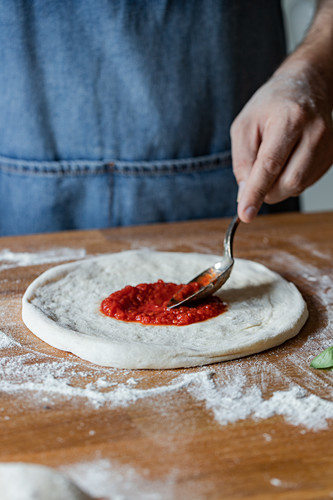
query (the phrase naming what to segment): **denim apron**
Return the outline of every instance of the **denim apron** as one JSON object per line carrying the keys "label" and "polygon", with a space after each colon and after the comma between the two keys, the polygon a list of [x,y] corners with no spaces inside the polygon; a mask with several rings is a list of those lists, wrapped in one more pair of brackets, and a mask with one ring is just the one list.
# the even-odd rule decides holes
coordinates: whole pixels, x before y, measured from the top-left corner
{"label": "denim apron", "polygon": [[0,2],[0,233],[4,235],[115,226],[227,216],[235,214],[237,186],[232,172],[229,129],[233,119],[253,93],[270,76],[285,54],[284,32],[280,7],[278,0],[112,0],[12,0]]}

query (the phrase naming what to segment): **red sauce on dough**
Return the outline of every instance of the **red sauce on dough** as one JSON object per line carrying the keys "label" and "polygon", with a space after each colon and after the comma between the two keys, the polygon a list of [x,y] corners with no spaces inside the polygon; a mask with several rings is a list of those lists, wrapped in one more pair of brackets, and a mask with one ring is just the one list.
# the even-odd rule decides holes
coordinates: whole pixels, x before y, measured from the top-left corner
{"label": "red sauce on dough", "polygon": [[200,287],[196,282],[188,285],[169,283],[159,280],[158,282],[149,284],[144,283],[136,286],[127,286],[121,290],[113,293],[102,302],[101,307],[101,312],[106,315],[122,321],[135,322],[139,322],[146,325],[173,325],[180,326],[202,321],[212,318],[224,312],[227,308],[226,304],[221,301],[218,297],[212,296],[193,305],[183,306],[168,310],[167,305],[170,299],[180,290],[184,287],[187,287],[181,292],[184,297],[188,296],[190,291],[194,294]]}

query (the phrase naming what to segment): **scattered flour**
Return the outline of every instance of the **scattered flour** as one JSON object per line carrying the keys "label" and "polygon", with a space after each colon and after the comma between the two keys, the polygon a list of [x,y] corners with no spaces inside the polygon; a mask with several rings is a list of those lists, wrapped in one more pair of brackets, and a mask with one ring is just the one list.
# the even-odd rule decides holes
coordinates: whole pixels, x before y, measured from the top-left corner
{"label": "scattered flour", "polygon": [[80,259],[86,256],[86,252],[85,249],[75,249],[63,247],[37,252],[13,252],[8,249],[3,249],[0,253],[0,271],[5,269],[34,265],[38,265],[46,263],[54,263],[69,260]]}
{"label": "scattered flour", "polygon": [[295,426],[300,425],[314,431],[327,428],[329,420],[333,419],[333,402],[320,398],[314,394],[310,394],[302,388],[295,384],[291,385],[287,390],[276,391],[270,398],[264,400],[261,388],[257,385],[252,385],[245,387],[247,380],[245,373],[237,373],[235,369],[234,380],[224,385],[221,378],[214,381],[211,372],[199,372],[200,380],[192,380],[188,387],[188,391],[196,398],[205,401],[206,407],[213,412],[215,419],[219,424],[224,425],[251,417],[256,420],[269,418],[275,415],[283,416],[288,423]]}
{"label": "scattered flour", "polygon": [[255,418],[264,419],[272,417],[274,415],[280,415],[284,417],[287,422],[293,425],[301,425],[309,429],[316,431],[316,430],[328,428],[328,420],[333,419],[333,402],[320,398],[313,394],[309,394],[302,388],[295,385],[284,391],[277,391],[267,400],[262,401],[254,410],[253,415]]}
{"label": "scattered flour", "polygon": [[158,398],[181,391],[187,391],[196,401],[203,401],[208,411],[212,412],[216,421],[221,425],[225,425],[249,418],[257,419],[266,419],[276,415],[284,417],[287,423],[314,431],[327,428],[329,420],[333,419],[333,403],[308,392],[296,384],[291,384],[286,390],[276,391],[268,398],[264,398],[262,389],[258,384],[250,385],[247,372],[239,365],[223,365],[214,370],[209,368],[193,370],[175,377],[168,383],[145,389],[137,388],[138,380],[133,385],[133,378],[124,372],[122,382],[115,382],[112,375],[116,372],[99,369],[92,371],[78,370],[79,364],[64,360],[33,363],[35,354],[29,353],[24,355],[3,357],[0,361],[1,374],[0,383],[0,391],[10,394],[30,395],[43,403],[53,401],[58,396],[72,401],[76,398],[83,399],[87,405],[97,409],[105,405],[111,409],[117,407],[124,407],[144,399],[152,403]]}
{"label": "scattered flour", "polygon": [[[304,359],[297,354],[287,354],[284,362],[294,364],[304,371],[304,380],[307,391],[288,378],[284,363],[279,367],[267,361],[260,363],[259,367],[255,367],[255,361],[246,360],[218,365],[214,370],[208,367],[195,370],[187,370],[164,384],[156,383],[153,375],[146,375],[150,381],[150,388],[141,388],[140,376],[134,377],[132,372],[120,371],[83,364],[74,357],[69,359],[53,358],[45,354],[23,351],[17,352],[17,343],[0,331],[0,349],[7,348],[6,355],[0,358],[0,391],[26,397],[28,393],[34,401],[49,402],[62,398],[72,401],[79,399],[96,409],[106,405],[111,408],[128,406],[143,399],[154,404],[155,398],[163,398],[178,391],[186,391],[197,401],[203,402],[218,424],[225,425],[249,418],[256,419],[267,419],[275,415],[280,415],[291,425],[302,426],[303,430],[318,430],[327,428],[329,422],[333,417],[333,402],[316,396],[316,386],[312,384],[312,375],[307,362],[304,369]],[[306,338],[303,348],[304,354],[308,350],[314,356],[312,338],[321,339],[321,347],[324,348],[332,342],[332,314],[329,307],[333,302],[333,280],[313,266],[306,264],[293,255],[280,252],[271,255],[271,259],[275,266],[281,264],[290,266],[295,274],[307,278],[310,287],[316,286],[316,295],[327,312],[327,324],[321,332],[315,332]],[[85,256],[85,251],[81,249],[59,248],[54,250],[36,253],[16,253],[6,250],[0,251],[0,259],[6,263],[2,266],[10,267],[61,261]],[[273,380],[282,380],[284,389],[267,396]],[[8,349],[15,348],[16,352],[8,356]],[[309,252],[316,249],[305,247]],[[305,244],[297,240],[295,244]],[[321,257],[326,261],[326,254]]]}
{"label": "scattered flour", "polygon": [[305,238],[298,235],[294,235],[293,237],[289,239],[289,243],[293,244],[296,248],[300,249],[309,253],[323,260],[325,260],[331,262],[331,255],[328,253],[326,253],[319,251],[315,243],[311,242],[310,242]]}
{"label": "scattered flour", "polygon": [[0,350],[3,349],[10,347],[12,347],[17,344],[16,343],[13,339],[6,335],[4,332],[0,331]]}
{"label": "scattered flour", "polygon": [[[59,469],[84,491],[96,498],[102,498],[108,500],[175,500],[175,491],[177,472],[173,471],[162,481],[151,480],[148,476],[148,470],[141,475],[133,468],[129,466],[116,464],[106,459],[98,459],[94,461],[83,462],[63,467]],[[191,485],[187,484],[186,488],[188,493],[190,493]],[[195,491],[193,491],[193,499],[195,496]]]}
{"label": "scattered flour", "polygon": [[288,488],[288,489],[297,487],[297,485],[298,484],[287,481],[282,481],[281,479],[277,478],[273,478],[270,480],[270,484],[273,486],[283,488]]}

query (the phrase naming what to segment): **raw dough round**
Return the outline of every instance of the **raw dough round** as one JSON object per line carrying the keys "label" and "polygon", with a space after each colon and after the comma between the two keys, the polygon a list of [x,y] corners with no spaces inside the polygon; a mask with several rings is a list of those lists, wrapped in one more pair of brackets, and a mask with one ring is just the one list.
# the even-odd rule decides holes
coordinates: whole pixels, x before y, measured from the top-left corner
{"label": "raw dough round", "polygon": [[16,462],[18,463],[0,463],[0,496],[1,500],[91,500],[93,498],[86,494],[79,488],[68,478],[62,474],[48,467],[40,465]]}
{"label": "raw dough round", "polygon": [[157,252],[145,250],[116,253],[51,268],[35,280],[28,288],[23,298],[22,317],[28,328],[41,339],[55,347],[70,352],[99,365],[123,368],[172,368],[196,366],[228,360],[256,353],[280,344],[298,333],[306,321],[308,314],[306,304],[295,286],[260,264],[248,260],[236,259],[231,277],[218,294],[228,305],[228,311],[210,320],[185,326],[156,326],[125,322],[104,316],[99,310],[101,301],[111,293],[126,286],[160,279],[177,283],[186,283],[197,274],[220,259],[216,256],[192,253]]}

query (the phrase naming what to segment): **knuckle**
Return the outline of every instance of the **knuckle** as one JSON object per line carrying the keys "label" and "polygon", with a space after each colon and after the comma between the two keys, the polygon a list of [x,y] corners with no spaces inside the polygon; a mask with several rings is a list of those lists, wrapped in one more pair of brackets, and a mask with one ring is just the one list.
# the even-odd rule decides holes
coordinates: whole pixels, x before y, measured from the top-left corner
{"label": "knuckle", "polygon": [[289,196],[294,197],[300,196],[304,190],[306,188],[302,188],[299,186],[289,190]]}
{"label": "knuckle", "polygon": [[231,137],[235,137],[238,133],[241,128],[241,120],[237,117],[232,123],[230,129],[230,133]]}
{"label": "knuckle", "polygon": [[304,134],[304,141],[306,145],[307,149],[307,157],[309,161],[313,161],[316,156],[321,154],[324,150],[328,156],[332,155],[333,149],[333,136],[332,132],[324,120],[318,118],[312,125]]}
{"label": "knuckle", "polygon": [[230,133],[231,137],[235,137],[238,135],[245,133],[249,129],[250,123],[249,117],[243,111],[238,115],[236,117],[230,127]]}
{"label": "knuckle", "polygon": [[330,133],[330,128],[323,118],[319,117],[316,121],[313,128],[313,137],[316,141],[320,141],[325,140],[326,137],[329,137]]}
{"label": "knuckle", "polygon": [[267,189],[263,186],[257,186],[254,192],[254,197],[256,201],[260,203],[261,202],[265,199],[267,193]]}
{"label": "knuckle", "polygon": [[233,162],[233,169],[234,173],[238,175],[242,172],[249,170],[250,167],[249,162],[249,161],[244,159],[238,158],[240,159],[235,159]]}
{"label": "knuckle", "polygon": [[273,204],[280,202],[289,197],[291,195],[284,193],[280,192],[280,190],[277,190],[272,193],[268,193],[264,199],[265,203],[270,204],[270,205]]}
{"label": "knuckle", "polygon": [[288,109],[289,107],[289,113],[292,118],[296,121],[298,120],[302,120],[306,114],[306,111],[304,107],[299,102],[295,101],[291,101],[289,104]]}
{"label": "knuckle", "polygon": [[277,199],[276,195],[272,194],[273,193],[268,193],[265,197],[265,203],[272,204],[276,202],[277,201],[280,201],[278,200]]}
{"label": "knuckle", "polygon": [[273,155],[267,155],[263,158],[262,159],[261,164],[261,168],[265,177],[270,179],[276,177],[280,172],[282,167],[281,162],[281,161],[277,156]]}
{"label": "knuckle", "polygon": [[288,117],[289,127],[287,127],[296,131],[302,130],[309,117],[309,111],[304,106],[297,102],[292,102],[288,104]]}
{"label": "knuckle", "polygon": [[286,192],[288,192],[290,196],[298,196],[304,191],[307,186],[305,178],[302,172],[294,172],[292,176],[287,180],[284,187]]}

